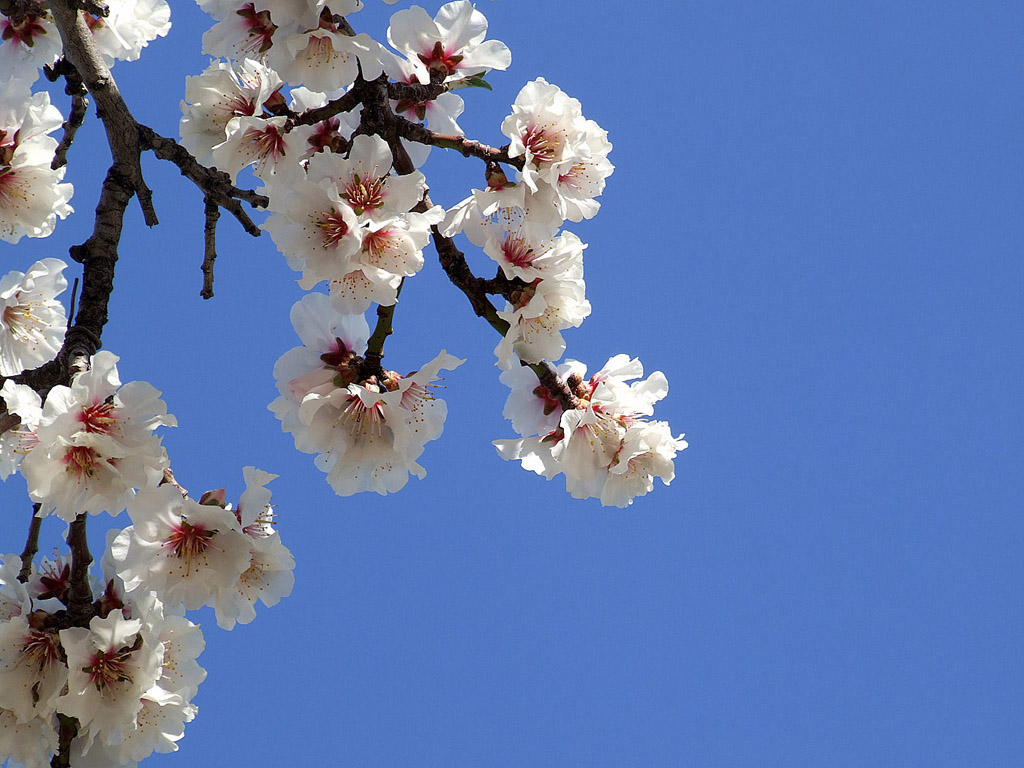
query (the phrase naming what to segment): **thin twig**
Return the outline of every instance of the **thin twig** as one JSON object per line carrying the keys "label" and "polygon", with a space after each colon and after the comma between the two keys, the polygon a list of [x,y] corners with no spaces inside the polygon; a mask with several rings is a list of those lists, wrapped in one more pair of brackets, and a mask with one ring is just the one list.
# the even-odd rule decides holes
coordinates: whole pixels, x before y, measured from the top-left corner
{"label": "thin twig", "polygon": [[69,65],[64,70],[64,75],[66,82],[65,91],[71,98],[71,106],[68,119],[62,124],[63,133],[51,164],[51,169],[55,170],[67,164],[67,153],[71,146],[78,130],[83,124],[86,117],[89,103],[86,95],[87,91],[77,70]]}
{"label": "thin twig", "polygon": [[204,257],[201,267],[203,274],[203,283],[200,294],[203,299],[211,299],[214,295],[213,285],[214,281],[214,264],[217,257],[216,248],[216,228],[220,213],[220,207],[210,196],[206,196],[204,200],[205,206],[204,211],[205,215],[204,234]]}
{"label": "thin twig", "polygon": [[296,126],[314,125],[342,113],[347,112],[358,106],[361,100],[361,95],[357,89],[352,89],[341,96],[329,102],[324,106],[310,109],[296,115],[286,122],[285,131],[290,130]]}
{"label": "thin twig", "polygon": [[138,132],[142,148],[152,150],[157,157],[171,162],[177,165],[182,174],[188,178],[211,199],[234,216],[248,233],[257,238],[261,232],[242,208],[239,201],[245,202],[255,208],[266,208],[269,204],[268,198],[251,190],[241,189],[234,186],[229,175],[214,168],[209,168],[199,163],[193,155],[176,141],[161,136],[147,126],[138,124]]}
{"label": "thin twig", "polygon": [[520,156],[512,157],[508,155],[509,145],[495,148],[456,134],[445,134],[432,131],[421,124],[413,122],[401,117],[396,117],[395,127],[401,137],[414,142],[455,150],[467,157],[474,156],[489,162],[498,162],[510,165],[520,170],[524,167],[524,157]]}
{"label": "thin twig", "polygon": [[17,579],[22,583],[26,583],[31,573],[33,560],[38,550],[38,542],[41,526],[42,518],[36,516],[40,509],[40,503],[35,503],[32,508],[33,512],[25,546],[21,555],[21,568]]}

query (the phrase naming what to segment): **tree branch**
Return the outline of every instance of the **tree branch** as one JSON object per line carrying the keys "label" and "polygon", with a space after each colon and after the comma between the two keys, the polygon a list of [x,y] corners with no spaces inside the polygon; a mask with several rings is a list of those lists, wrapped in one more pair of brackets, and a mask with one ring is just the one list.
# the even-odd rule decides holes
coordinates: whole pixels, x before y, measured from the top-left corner
{"label": "tree branch", "polygon": [[510,157],[508,153],[509,145],[495,148],[459,135],[438,133],[430,130],[423,125],[396,116],[396,129],[401,137],[414,142],[455,150],[467,157],[474,156],[489,162],[501,162],[522,170],[524,163],[524,157]]}
{"label": "tree branch", "polygon": [[38,550],[38,540],[40,532],[42,519],[36,515],[40,508],[40,503],[35,503],[32,508],[33,512],[30,523],[30,527],[25,546],[21,555],[21,568],[17,579],[22,583],[26,583],[31,573],[33,559]]}
{"label": "tree branch", "polygon": [[268,198],[253,191],[235,187],[232,183],[229,175],[215,168],[209,168],[199,163],[189,151],[172,139],[163,137],[147,126],[139,124],[137,130],[142,148],[152,150],[158,158],[169,161],[177,165],[183,175],[189,179],[210,199],[233,215],[243,227],[247,233],[255,237],[260,236],[260,231],[243,209],[239,201],[245,202],[255,208],[266,208],[269,204]]}
{"label": "tree branch", "polygon": [[203,283],[200,294],[203,299],[211,299],[214,295],[213,287],[214,279],[214,263],[217,257],[216,248],[216,228],[220,213],[220,207],[207,195],[204,199],[205,206],[204,211],[205,215],[204,234],[204,259],[200,268],[203,273]]}
{"label": "tree branch", "polygon": [[361,94],[354,88],[321,107],[310,109],[296,115],[287,121],[285,129],[287,131],[296,126],[314,125],[337,115],[351,110],[361,103]]}
{"label": "tree branch", "polygon": [[89,103],[87,97],[87,90],[78,71],[64,59],[60,59],[53,70],[55,77],[62,75],[65,79],[65,93],[71,97],[71,106],[68,119],[62,125],[63,135],[54,155],[51,165],[51,169],[55,170],[66,165],[66,155],[72,144],[78,130],[83,124],[86,117]]}

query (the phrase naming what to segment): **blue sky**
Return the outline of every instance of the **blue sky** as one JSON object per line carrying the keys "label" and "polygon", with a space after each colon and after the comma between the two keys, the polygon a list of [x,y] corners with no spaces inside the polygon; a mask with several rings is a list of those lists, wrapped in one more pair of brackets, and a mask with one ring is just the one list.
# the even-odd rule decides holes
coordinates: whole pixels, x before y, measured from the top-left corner
{"label": "blue sky", "polygon": [[[149,765],[544,766],[1011,765],[1024,750],[1022,424],[1024,244],[1024,7],[1010,3],[754,2],[586,3],[496,0],[478,4],[514,55],[511,70],[489,76],[495,91],[466,93],[465,131],[482,142],[501,144],[500,122],[522,84],[541,75],[581,100],[585,114],[610,132],[615,166],[598,218],[570,228],[584,239],[591,318],[567,335],[569,354],[598,369],[610,355],[626,351],[669,377],[670,393],[656,413],[689,439],[674,481],[622,511],[568,498],[563,489],[497,458],[490,441],[513,436],[491,352],[498,340],[432,262],[404,288],[385,362],[400,372],[417,368],[443,348],[469,361],[445,378],[449,423],[421,460],[429,474],[394,496],[337,498],[265,407],[275,395],[271,369],[278,356],[296,343],[287,312],[301,293],[269,238],[248,239],[223,217],[215,299],[201,301],[202,200],[173,168],[148,159],[147,174],[162,225],[148,232],[131,208],[105,346],[121,356],[122,379],[147,379],[160,389],[181,426],[164,437],[178,479],[194,492],[224,486],[237,497],[243,464],[274,471],[280,533],[298,560],[293,596],[227,634],[204,612],[206,679],[179,754],[152,758]],[[201,72],[202,15],[189,3],[178,3],[171,35],[114,72],[137,117],[163,134],[176,134],[184,75]],[[69,155],[78,212],[45,241],[0,246],[11,269],[83,241],[106,158],[93,124]],[[434,200],[451,206],[479,182],[480,162],[437,151],[426,169]],[[28,509],[20,480],[3,487],[5,550],[21,550]],[[369,0],[353,25],[382,39],[392,7]]]}

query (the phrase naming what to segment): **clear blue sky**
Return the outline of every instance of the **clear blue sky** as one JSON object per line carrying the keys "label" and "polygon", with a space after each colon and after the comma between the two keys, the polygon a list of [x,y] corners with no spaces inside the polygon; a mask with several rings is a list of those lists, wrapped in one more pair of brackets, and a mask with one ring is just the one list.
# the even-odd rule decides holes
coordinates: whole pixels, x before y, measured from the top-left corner
{"label": "clear blue sky", "polygon": [[[403,292],[385,362],[400,371],[415,369],[443,348],[470,361],[446,377],[449,423],[421,460],[429,474],[394,496],[338,499],[269,413],[273,361],[296,342],[287,313],[301,291],[268,237],[253,242],[223,217],[215,299],[201,301],[202,200],[174,169],[150,159],[146,167],[162,224],[149,232],[132,206],[105,345],[122,357],[122,378],[154,382],[182,424],[164,439],[180,481],[194,492],[225,485],[237,497],[246,463],[282,474],[273,484],[282,537],[298,559],[293,596],[228,634],[203,612],[208,676],[178,755],[151,758],[152,766],[1007,766],[1024,755],[1024,522],[1021,485],[1024,263],[1024,6],[1005,2],[563,2],[498,0],[480,3],[494,36],[513,50],[512,69],[490,76],[495,92],[469,92],[463,126],[474,139],[501,144],[498,127],[521,84],[541,75],[568,91],[610,135],[616,168],[597,219],[571,228],[584,239],[591,318],[567,336],[570,355],[598,367],[613,353],[628,352],[669,376],[670,394],[657,411],[691,442],[677,462],[677,480],[622,511],[570,499],[561,488],[498,459],[490,441],[511,436],[491,352],[497,340],[433,262]],[[202,71],[200,13],[175,2],[172,35],[114,71],[138,117],[164,134],[176,134],[184,75]],[[70,152],[77,214],[45,241],[0,248],[11,269],[84,239],[106,155],[85,140]],[[451,205],[479,178],[479,161],[436,152],[427,171],[435,201]],[[21,550],[27,508],[20,479],[3,489],[5,550]],[[352,24],[382,39],[391,7],[369,0]]]}

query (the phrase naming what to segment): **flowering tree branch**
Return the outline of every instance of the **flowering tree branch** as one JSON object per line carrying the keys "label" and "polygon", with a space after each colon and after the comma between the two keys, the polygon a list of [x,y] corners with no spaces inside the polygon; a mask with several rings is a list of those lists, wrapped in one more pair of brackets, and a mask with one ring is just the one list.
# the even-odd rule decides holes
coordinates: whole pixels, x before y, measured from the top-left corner
{"label": "flowering tree branch", "polygon": [[467,157],[477,157],[489,162],[498,162],[507,164],[521,170],[524,163],[523,157],[509,157],[509,144],[499,148],[492,147],[456,134],[445,134],[432,131],[421,124],[398,117],[396,124],[397,132],[405,139],[419,143],[457,151]]}

